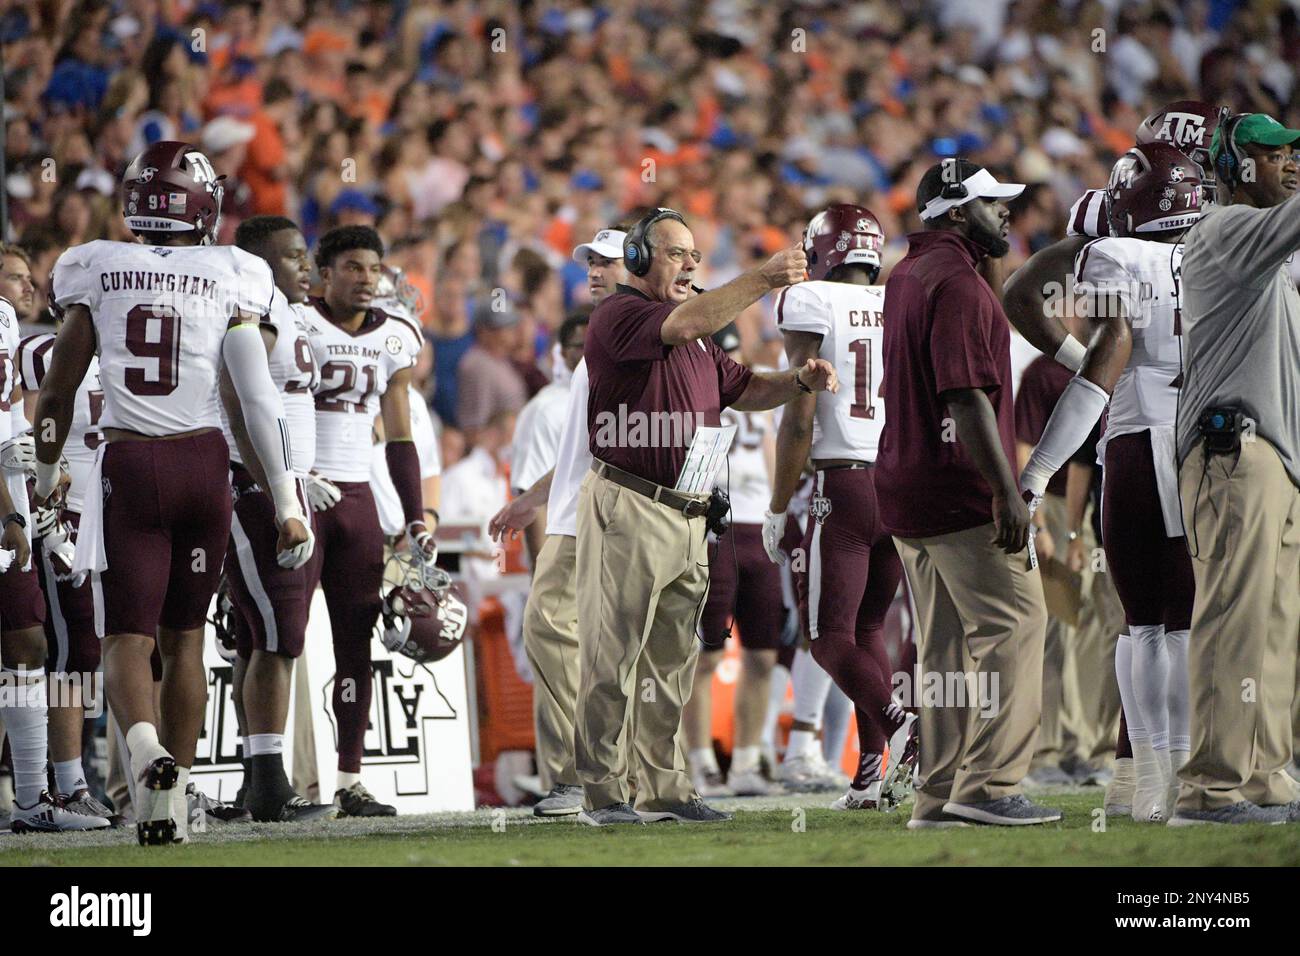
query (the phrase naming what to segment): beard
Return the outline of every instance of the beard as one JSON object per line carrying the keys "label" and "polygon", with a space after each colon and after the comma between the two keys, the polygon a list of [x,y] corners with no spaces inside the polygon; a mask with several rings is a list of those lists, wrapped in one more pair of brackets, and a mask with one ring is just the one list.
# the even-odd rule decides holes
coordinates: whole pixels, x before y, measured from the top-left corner
{"label": "beard", "polygon": [[991,227],[983,223],[972,222],[968,236],[970,240],[985,250],[988,256],[994,258],[1002,258],[1010,251],[1010,244],[1001,234],[1001,222],[999,221]]}

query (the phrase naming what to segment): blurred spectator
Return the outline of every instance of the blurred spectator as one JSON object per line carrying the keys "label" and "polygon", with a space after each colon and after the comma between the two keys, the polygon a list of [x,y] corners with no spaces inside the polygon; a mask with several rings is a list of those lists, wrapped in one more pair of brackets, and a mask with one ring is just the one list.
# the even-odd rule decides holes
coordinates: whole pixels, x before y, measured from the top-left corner
{"label": "blurred spectator", "polygon": [[203,128],[200,141],[201,148],[211,162],[217,175],[226,177],[223,184],[224,190],[221,208],[221,226],[218,242],[225,244],[233,243],[234,233],[239,223],[253,214],[253,199],[251,187],[238,175],[248,153],[248,145],[256,133],[254,126],[229,116],[221,116],[211,121]]}
{"label": "blurred spectator", "polygon": [[528,396],[524,380],[511,360],[512,352],[516,347],[521,316],[505,299],[483,301],[475,307],[473,329],[474,342],[461,359],[456,373],[456,424],[465,433],[468,445],[476,445],[479,433],[490,421],[504,413],[517,414],[526,402]]}

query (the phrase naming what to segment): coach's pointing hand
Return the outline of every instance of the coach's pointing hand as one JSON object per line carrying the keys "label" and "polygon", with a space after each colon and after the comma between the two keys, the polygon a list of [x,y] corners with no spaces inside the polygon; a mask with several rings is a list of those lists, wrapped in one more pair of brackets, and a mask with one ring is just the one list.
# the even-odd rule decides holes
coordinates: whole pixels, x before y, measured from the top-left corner
{"label": "coach's pointing hand", "polygon": [[807,268],[807,258],[801,246],[795,246],[777,252],[762,266],[759,272],[772,288],[779,288],[805,281]]}

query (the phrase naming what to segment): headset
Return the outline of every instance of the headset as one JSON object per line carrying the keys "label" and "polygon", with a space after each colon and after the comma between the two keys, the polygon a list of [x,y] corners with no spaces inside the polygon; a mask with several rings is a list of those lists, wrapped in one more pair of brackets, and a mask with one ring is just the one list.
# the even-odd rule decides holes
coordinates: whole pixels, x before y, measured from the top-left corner
{"label": "headset", "polygon": [[940,193],[940,198],[948,200],[955,199],[963,199],[968,197],[969,193],[967,188],[962,180],[954,177],[960,170],[959,161],[953,157],[942,162],[945,169],[944,184]]}
{"label": "headset", "polygon": [[685,221],[681,214],[667,207],[658,207],[637,222],[627,234],[623,244],[623,252],[624,264],[629,274],[638,277],[643,276],[650,270],[652,253],[646,238],[651,227],[657,222],[670,219],[686,225]]}
{"label": "headset", "polygon": [[1247,158],[1235,143],[1235,132],[1240,123],[1251,114],[1239,113],[1229,118],[1218,128],[1222,147],[1215,161],[1216,174],[1228,185],[1230,190],[1234,190],[1239,183],[1241,169]]}

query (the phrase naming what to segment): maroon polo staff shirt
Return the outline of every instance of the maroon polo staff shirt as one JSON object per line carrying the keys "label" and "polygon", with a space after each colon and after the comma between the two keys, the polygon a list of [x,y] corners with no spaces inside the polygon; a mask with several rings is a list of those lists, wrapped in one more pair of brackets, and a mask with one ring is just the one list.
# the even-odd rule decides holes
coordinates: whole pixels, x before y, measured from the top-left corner
{"label": "maroon polo staff shirt", "polygon": [[666,487],[675,485],[696,427],[720,425],[719,410],[734,403],[746,389],[753,372],[730,359],[709,337],[670,347],[661,340],[661,326],[678,303],[654,301],[630,286],[618,285],[615,293],[602,300],[591,313],[584,350],[589,377],[588,422],[590,450],[595,458]]}
{"label": "maroon polo staff shirt", "polygon": [[1002,446],[1013,474],[1017,473],[1009,326],[999,300],[975,268],[983,250],[963,237],[951,232],[935,230],[909,234],[909,253],[894,269],[885,287],[883,392],[887,409],[875,476],[881,518],[888,531],[901,537],[923,538],[965,530],[992,522],[992,492],[960,442],[942,394],[951,389],[978,388],[986,392],[995,412]]}

